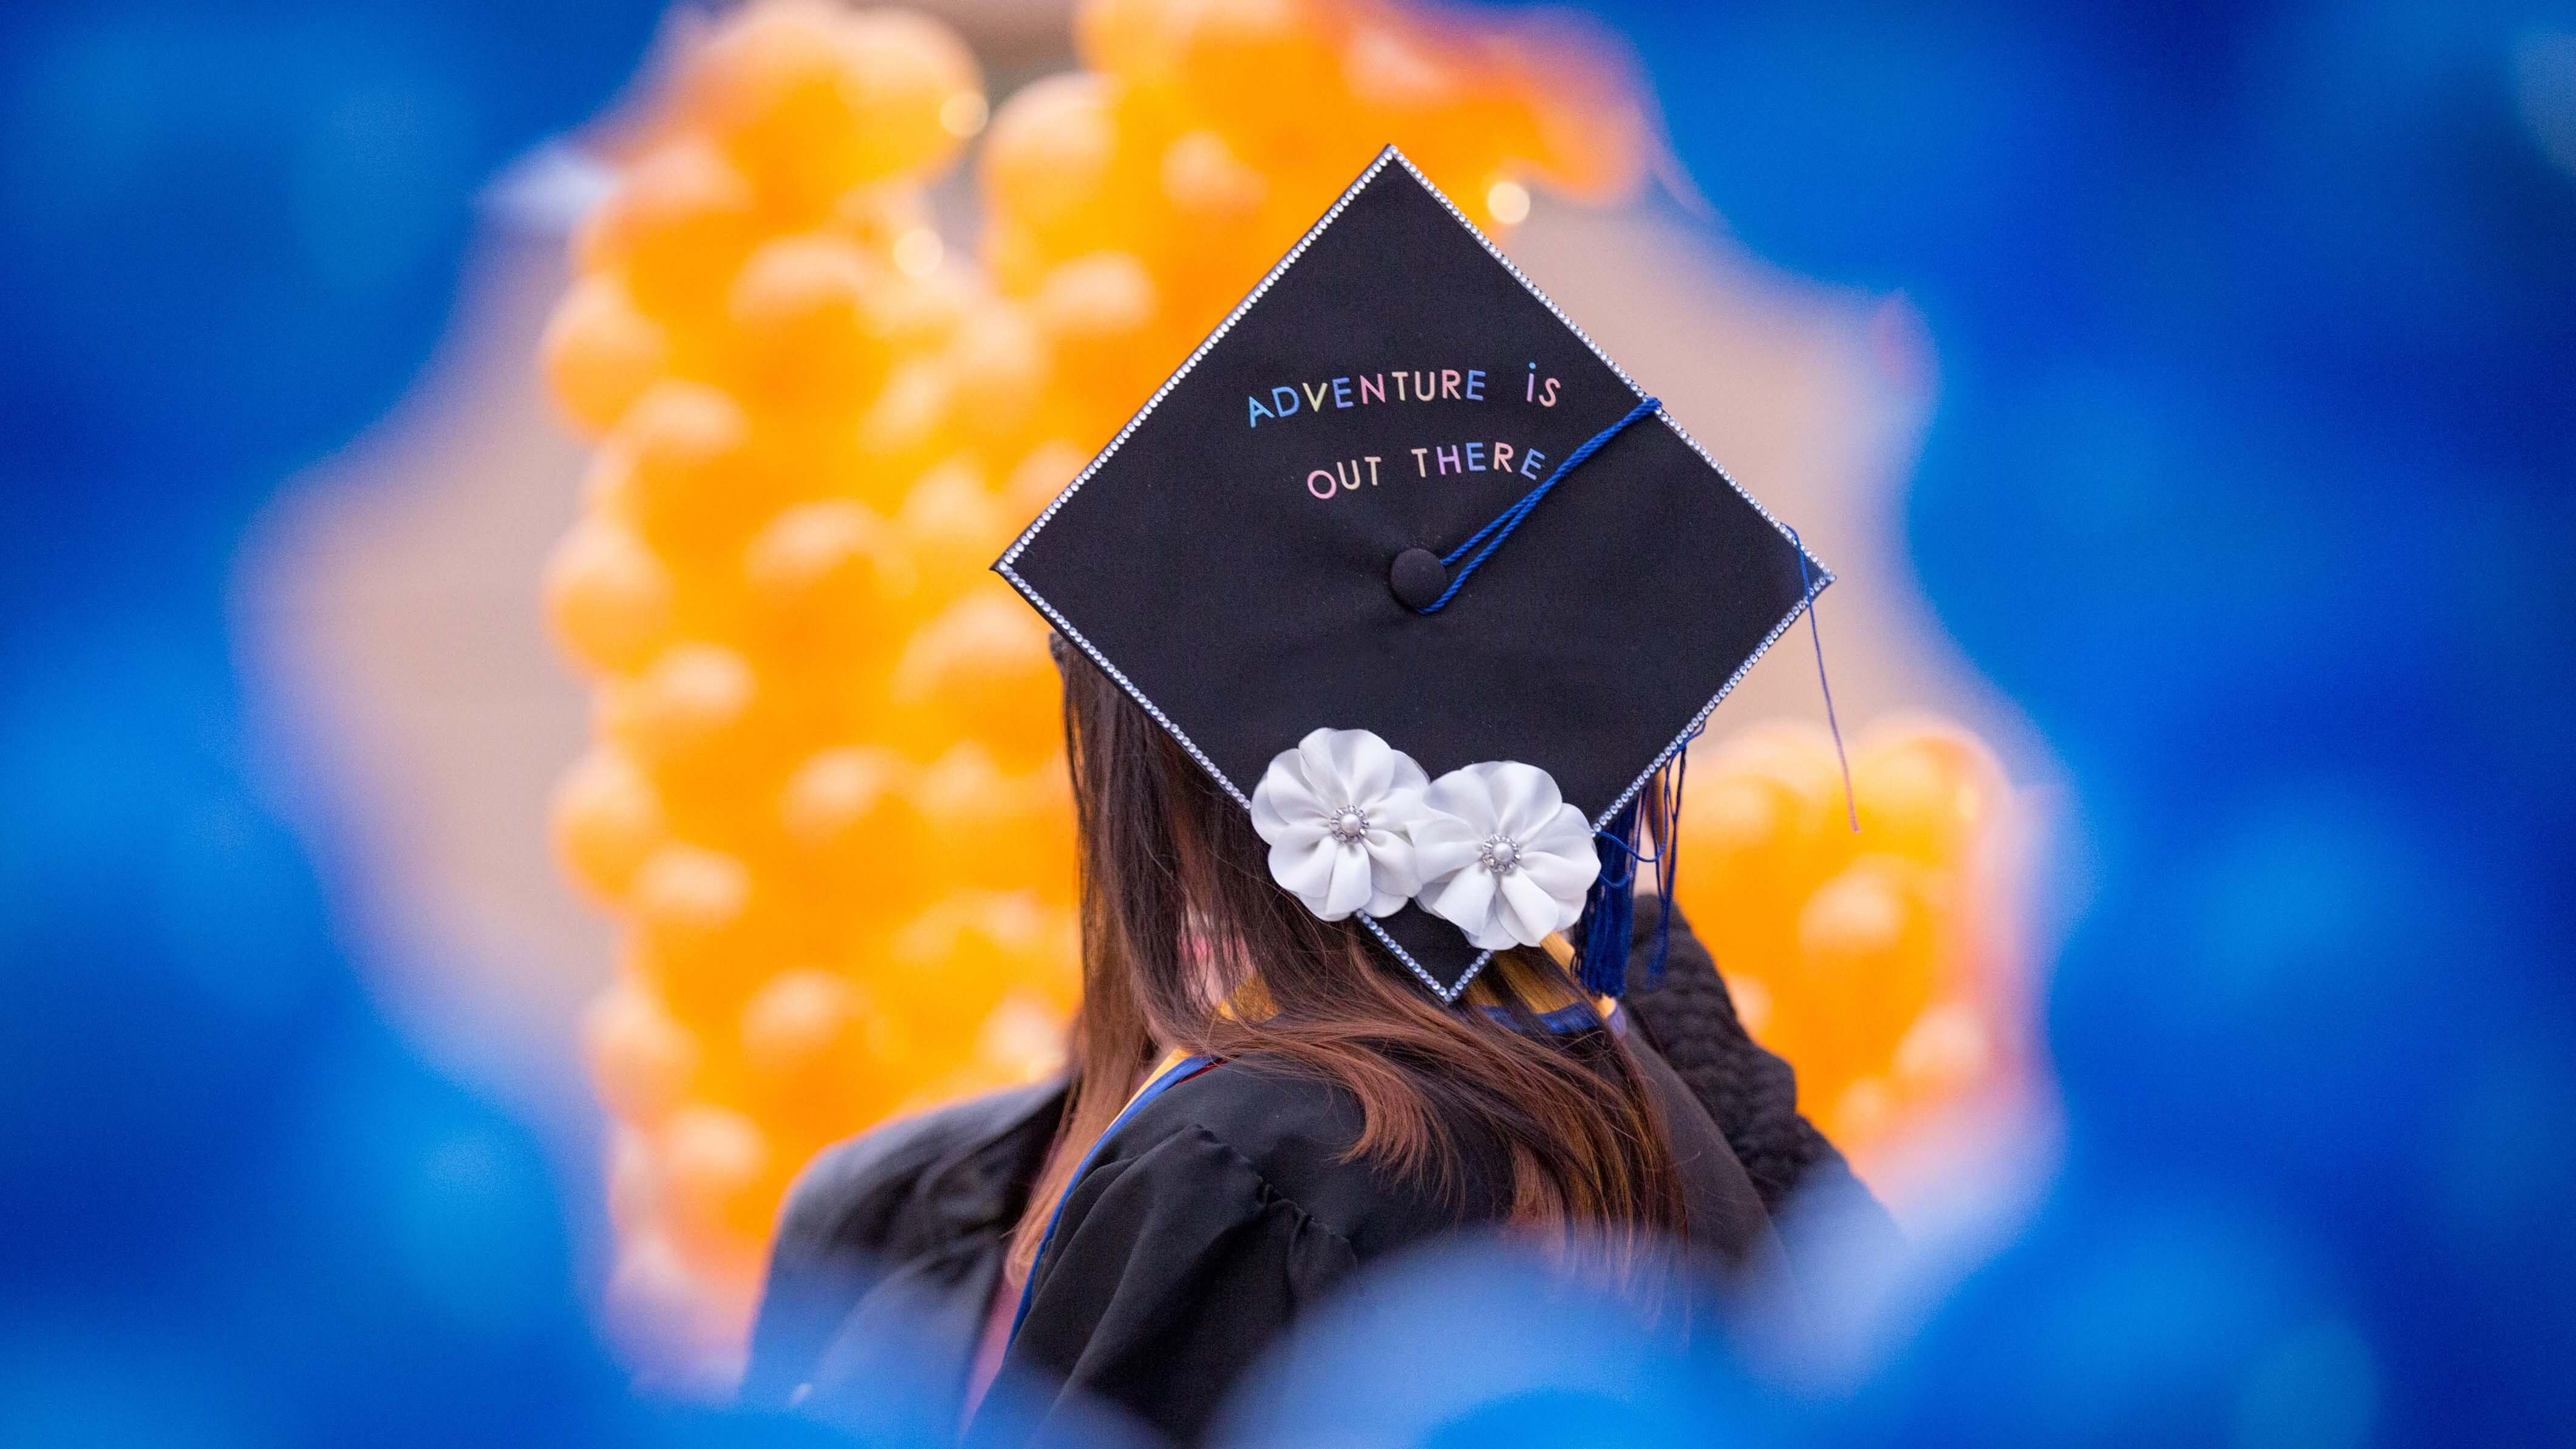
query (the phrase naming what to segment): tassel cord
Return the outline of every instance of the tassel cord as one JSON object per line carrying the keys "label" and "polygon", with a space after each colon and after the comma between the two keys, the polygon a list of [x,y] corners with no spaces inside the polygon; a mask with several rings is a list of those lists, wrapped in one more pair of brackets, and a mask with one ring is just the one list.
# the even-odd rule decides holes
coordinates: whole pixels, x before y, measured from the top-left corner
{"label": "tassel cord", "polygon": [[1487,560],[1558,483],[1629,426],[1661,410],[1660,400],[1650,396],[1642,398],[1627,414],[1580,445],[1541,482],[1440,560],[1445,568],[1456,568],[1460,559],[1483,547],[1458,571],[1435,600],[1417,611],[1425,616],[1440,611],[1455,597],[1470,576]]}
{"label": "tassel cord", "polygon": [[1848,758],[1840,732],[1826,671],[1817,614],[1817,591],[1813,586],[1807,554],[1795,528],[1784,524],[1798,558],[1820,685],[1831,733],[1835,746],[1846,794],[1847,819],[1851,833],[1859,833],[1855,797]]}

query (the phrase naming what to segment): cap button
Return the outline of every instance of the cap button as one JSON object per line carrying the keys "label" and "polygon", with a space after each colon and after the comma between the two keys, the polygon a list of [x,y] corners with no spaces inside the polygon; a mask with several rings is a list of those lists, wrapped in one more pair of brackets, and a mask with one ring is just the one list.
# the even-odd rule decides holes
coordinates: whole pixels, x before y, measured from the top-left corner
{"label": "cap button", "polygon": [[1416,547],[1403,550],[1394,557],[1389,571],[1389,583],[1394,596],[1408,608],[1418,612],[1436,601],[1448,587],[1448,572],[1440,558],[1428,550]]}

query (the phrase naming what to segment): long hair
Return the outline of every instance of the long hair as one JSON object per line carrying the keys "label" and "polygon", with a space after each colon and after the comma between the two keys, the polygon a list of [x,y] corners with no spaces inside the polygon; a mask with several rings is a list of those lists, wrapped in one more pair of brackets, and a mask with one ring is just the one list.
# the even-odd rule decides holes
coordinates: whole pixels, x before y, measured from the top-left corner
{"label": "long hair", "polygon": [[1321,922],[1269,878],[1265,848],[1241,807],[1120,689],[1074,651],[1058,648],[1064,674],[1064,721],[1080,841],[1083,1001],[1072,1033],[1070,1094],[1057,1145],[1015,1232],[1008,1271],[1024,1283],[1054,1210],[1082,1158],[1109,1126],[1161,1051],[1230,1058],[1250,1055],[1340,1085],[1359,1103],[1364,1127],[1350,1155],[1454,1200],[1465,1186],[1466,1141],[1498,1145],[1510,1168],[1508,1221],[1564,1257],[1631,1286],[1686,1225],[1678,1177],[1659,1108],[1626,1048],[1597,1018],[1570,1031],[1542,1026],[1531,1007],[1535,991],[1591,1006],[1559,968],[1535,954],[1502,958],[1473,995],[1494,1010],[1442,1004],[1377,952],[1356,921]]}

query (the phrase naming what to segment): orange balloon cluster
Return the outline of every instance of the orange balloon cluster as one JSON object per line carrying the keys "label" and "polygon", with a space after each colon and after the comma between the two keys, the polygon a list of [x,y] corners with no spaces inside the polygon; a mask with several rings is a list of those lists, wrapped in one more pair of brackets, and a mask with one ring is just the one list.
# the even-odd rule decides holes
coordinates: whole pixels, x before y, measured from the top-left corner
{"label": "orange balloon cluster", "polygon": [[597,445],[582,516],[548,566],[545,603],[561,646],[596,679],[597,742],[558,788],[553,823],[566,869],[627,927],[623,967],[585,1026],[590,1073],[616,1121],[611,1200],[621,1242],[611,1307],[626,1326],[689,1340],[638,1345],[666,1365],[738,1342],[776,1208],[791,1175],[818,1147],[914,1102],[1051,1071],[1075,983],[1069,809],[1053,731],[1054,681],[1040,626],[981,573],[1019,519],[1001,486],[1032,448],[1028,428],[982,399],[1041,397],[1048,366],[1023,312],[946,253],[923,192],[985,119],[978,67],[947,28],[908,13],[770,0],[706,33],[680,60],[668,104],[574,244],[578,275],[543,344],[553,394]]}
{"label": "orange balloon cluster", "polygon": [[2017,807],[1995,759],[1971,733],[1945,722],[1918,716],[1884,720],[1851,742],[1851,789],[1860,829],[1851,831],[1841,771],[1831,740],[1819,725],[1761,724],[1694,750],[1681,817],[1676,894],[1686,916],[1711,948],[1752,1034],[1796,1066],[1802,1110],[1864,1163],[1922,1115],[1996,1081],[2014,1065],[2007,1022],[2012,978],[2008,851]]}
{"label": "orange balloon cluster", "polygon": [[1459,18],[1365,0],[1092,0],[1077,11],[1076,44],[1089,69],[1025,87],[997,113],[981,161],[989,269],[1003,291],[1024,300],[1068,371],[1069,438],[1088,442],[1102,424],[1115,425],[1200,341],[1385,145],[1393,142],[1488,231],[1506,231],[1528,214],[1531,181],[1584,201],[1610,201],[1632,190],[1643,172],[1649,131],[1639,88],[1616,47],[1556,16]]}
{"label": "orange balloon cluster", "polygon": [[963,258],[932,223],[925,191],[987,119],[976,65],[956,35],[927,18],[810,0],[757,0],[686,44],[666,92],[574,243],[577,278],[543,342],[550,391],[596,446],[581,516],[548,565],[544,602],[560,646],[595,680],[596,744],[560,784],[552,818],[566,872],[624,927],[623,962],[585,1027],[589,1070],[616,1123],[609,1173],[619,1243],[610,1314],[645,1367],[719,1382],[742,1337],[774,1213],[792,1174],[817,1148],[907,1107],[1052,1070],[1078,979],[1072,836],[1052,669],[1038,619],[987,572],[990,560],[1388,140],[1494,224],[1518,220],[1527,178],[1596,199],[1635,181],[1646,134],[1634,91],[1596,49],[1526,21],[1436,22],[1353,0],[1099,0],[1078,16],[1087,71],[1036,82],[1003,107],[982,150],[985,258]]}

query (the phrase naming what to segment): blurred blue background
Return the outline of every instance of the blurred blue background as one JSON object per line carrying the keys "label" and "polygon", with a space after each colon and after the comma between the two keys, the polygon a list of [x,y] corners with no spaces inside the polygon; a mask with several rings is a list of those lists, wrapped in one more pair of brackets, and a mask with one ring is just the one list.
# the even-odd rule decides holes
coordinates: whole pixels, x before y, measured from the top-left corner
{"label": "blurred blue background", "polygon": [[[1910,551],[1946,626],[2043,729],[2078,785],[2086,911],[2057,963],[2044,1024],[2066,1103],[2064,1165],[2019,1239],[1950,1293],[1894,1361],[1849,1391],[1786,1388],[1707,1345],[1624,1390],[1580,1369],[1631,1350],[1607,1329],[1503,1375],[1433,1443],[1742,1442],[2337,1445],[2565,1442],[2576,1412],[2576,973],[2570,966],[2576,772],[2557,680],[2576,642],[2576,17],[2557,5],[1600,6],[1647,58],[1679,157],[1746,247],[1799,274],[1908,295],[1937,339],[1942,392],[1907,508]],[[784,1434],[633,1399],[579,1306],[550,1162],[522,1124],[426,1066],[379,1020],[332,934],[310,862],[256,792],[224,602],[234,547],[263,499],[393,404],[428,356],[455,298],[472,196],[512,155],[592,114],[639,62],[657,16],[644,4],[19,4],[0,22],[0,656],[0,1161],[0,1436],[40,1443],[606,1442]],[[1494,1313],[1469,1287],[1432,1283],[1393,1310],[1472,1345]]]}
{"label": "blurred blue background", "polygon": [[[473,193],[512,154],[594,111],[639,61],[656,15],[644,4],[38,4],[0,11],[0,504],[0,1093],[0,1440],[28,1444],[626,1443],[700,1434],[685,1412],[632,1398],[576,1299],[555,1180],[525,1127],[423,1066],[378,1018],[329,932],[312,868],[255,793],[224,607],[233,549],[254,511],[291,472],[345,441],[398,397],[428,354],[454,297]],[[764,1426],[727,1424],[725,1437],[766,1438]]]}

